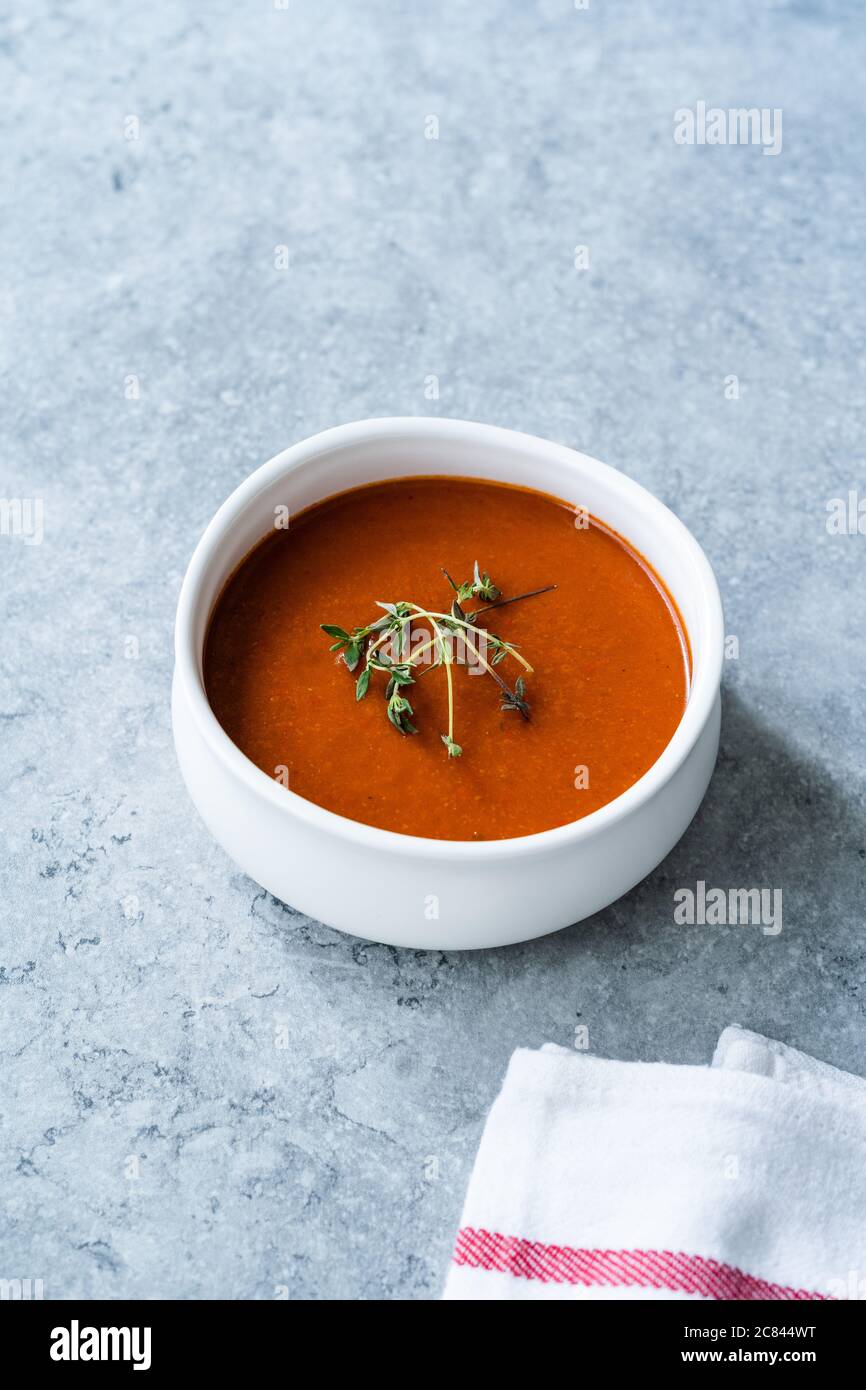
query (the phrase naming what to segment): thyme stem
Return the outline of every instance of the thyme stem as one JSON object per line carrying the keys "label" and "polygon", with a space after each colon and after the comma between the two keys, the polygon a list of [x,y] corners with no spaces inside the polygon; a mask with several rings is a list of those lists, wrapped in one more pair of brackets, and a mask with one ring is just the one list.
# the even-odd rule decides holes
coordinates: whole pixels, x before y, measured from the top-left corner
{"label": "thyme stem", "polygon": [[472,612],[466,616],[470,621],[482,614],[529,597],[537,596],[557,589],[557,584],[551,584],[525,593],[498,600]]}

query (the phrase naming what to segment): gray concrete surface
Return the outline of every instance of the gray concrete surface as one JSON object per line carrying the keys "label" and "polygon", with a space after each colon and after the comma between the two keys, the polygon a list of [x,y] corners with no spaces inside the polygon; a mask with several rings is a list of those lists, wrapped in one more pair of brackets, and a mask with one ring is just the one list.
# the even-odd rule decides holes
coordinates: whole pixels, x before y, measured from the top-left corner
{"label": "gray concrete surface", "polygon": [[[481,1123],[514,1046],[570,1041],[583,1023],[597,1055],[705,1062],[722,1027],[735,1021],[864,1072],[866,837],[863,703],[866,536],[827,534],[827,500],[866,486],[864,473],[863,22],[857,3],[596,4],[581,13],[567,0],[407,3],[115,4],[79,0],[9,13],[0,43],[4,214],[0,228],[3,497],[43,500],[44,540],[28,545],[11,512],[0,542],[0,797],[0,1276],[44,1279],[46,1296],[427,1298],[439,1293]],[[185,562],[214,508],[249,471],[291,441],[350,418],[393,413],[458,415],[530,430],[577,446],[627,471],[672,505],[705,545],[719,576],[739,657],[727,663],[722,756],[705,805],[684,839],[649,880],[593,921],[532,945],[467,957],[397,951],[341,936],[273,901],[230,864],[191,811],[174,762],[169,715],[173,610]],[[674,925],[672,891],[696,883],[783,888],[784,931]],[[676,145],[673,112],[698,103],[783,108],[783,148]],[[589,246],[589,270],[574,269],[575,245]]]}

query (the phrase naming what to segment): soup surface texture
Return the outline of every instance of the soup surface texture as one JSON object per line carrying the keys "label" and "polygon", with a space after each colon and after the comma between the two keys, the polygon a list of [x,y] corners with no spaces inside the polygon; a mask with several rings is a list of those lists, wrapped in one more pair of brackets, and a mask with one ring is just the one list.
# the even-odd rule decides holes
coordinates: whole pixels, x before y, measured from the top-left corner
{"label": "soup surface texture", "polygon": [[[655,762],[675,732],[686,703],[689,674],[688,643],[680,618],[660,582],[637,553],[599,522],[576,526],[575,509],[539,492],[471,479],[409,478],[362,487],[313,506],[259,544],[229,579],[215,608],[206,642],[204,668],[207,695],[217,718],[232,740],[260,769],[302,797],[356,821],[411,835],[470,841],[525,836],[580,819],[625,791]],[[319,625],[326,622],[350,631],[382,616],[375,602],[409,602],[447,614],[453,595],[440,566],[458,583],[471,578],[475,560],[507,597],[554,583],[557,590],[498,608],[477,621],[519,649],[535,670],[525,679],[531,719],[501,708],[500,692],[489,673],[453,666],[455,735],[463,756],[450,758],[440,736],[449,728],[446,671],[428,667],[408,690],[418,734],[402,736],[386,718],[385,674],[373,671],[367,696],[356,701],[354,678]],[[521,669],[510,656],[495,667],[512,688]],[[468,599],[463,609],[474,612],[484,599]]]}

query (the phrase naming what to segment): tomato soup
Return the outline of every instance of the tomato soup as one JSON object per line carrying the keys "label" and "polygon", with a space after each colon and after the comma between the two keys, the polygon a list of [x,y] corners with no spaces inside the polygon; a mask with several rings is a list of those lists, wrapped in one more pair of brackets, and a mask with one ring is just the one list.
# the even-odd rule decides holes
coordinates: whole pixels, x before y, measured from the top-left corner
{"label": "tomato soup", "polygon": [[670,741],[684,711],[689,681],[689,642],[674,603],[646,561],[605,524],[549,496],[519,487],[468,479],[430,477],[396,480],[355,489],[315,505],[263,540],[238,567],[217,601],[206,641],[203,670],[209,702],[228,736],[257,767],[302,797],[353,820],[411,835],[470,842],[527,835],[578,820],[619,796],[649,769]]}

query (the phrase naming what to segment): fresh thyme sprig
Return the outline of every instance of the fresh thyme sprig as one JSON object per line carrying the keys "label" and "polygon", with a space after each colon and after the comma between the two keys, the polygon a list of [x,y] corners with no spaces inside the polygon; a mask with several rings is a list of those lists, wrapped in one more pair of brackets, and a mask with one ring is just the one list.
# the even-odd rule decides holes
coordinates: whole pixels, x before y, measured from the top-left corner
{"label": "fresh thyme sprig", "polygon": [[505,694],[500,707],[503,710],[516,709],[528,718],[528,705],[525,699],[525,683],[523,677],[518,677],[515,682],[514,692]]}
{"label": "fresh thyme sprig", "polygon": [[[364,661],[355,683],[356,701],[366,697],[374,670],[388,676],[385,692],[388,719],[399,733],[406,735],[418,732],[412,721],[414,711],[405,690],[415,683],[414,670],[425,653],[433,652],[433,667],[445,667],[448,696],[448,731],[440,736],[450,758],[461,757],[462,749],[454,737],[453,639],[461,636],[467,649],[496,682],[502,694],[501,710],[517,710],[526,721],[531,717],[524,677],[519,674],[512,689],[494,668],[510,656],[530,675],[533,669],[514,644],[475,624],[474,620],[482,611],[549,591],[553,586],[501,600],[501,592],[486,572],[482,574],[476,560],[472,579],[457,586],[446,570],[442,570],[454,592],[450,613],[433,611],[407,601],[376,603],[384,614],[371,623],[348,631],[333,624],[321,624],[322,630],[335,639],[330,650],[339,653],[351,673]],[[412,621],[430,624],[431,636],[410,654]],[[485,600],[485,607],[467,615],[462,606],[472,598]],[[390,638],[392,657],[382,650]],[[481,647],[493,649],[489,662]]]}

